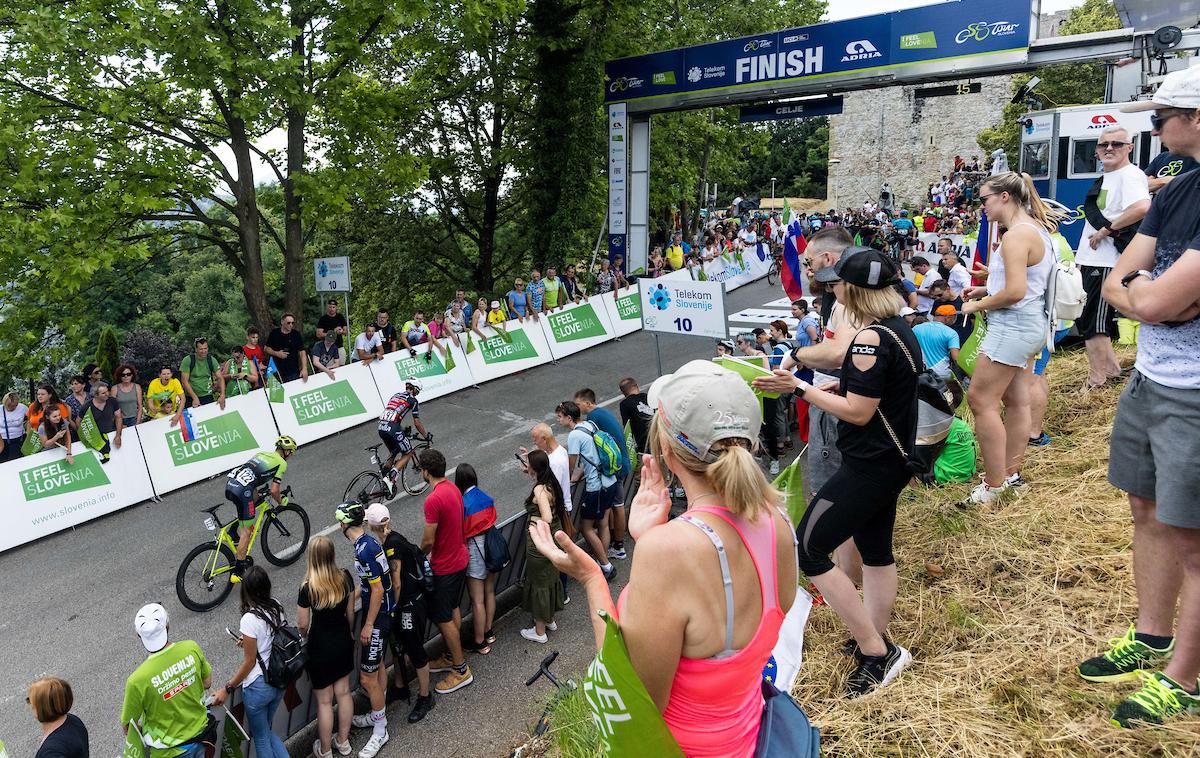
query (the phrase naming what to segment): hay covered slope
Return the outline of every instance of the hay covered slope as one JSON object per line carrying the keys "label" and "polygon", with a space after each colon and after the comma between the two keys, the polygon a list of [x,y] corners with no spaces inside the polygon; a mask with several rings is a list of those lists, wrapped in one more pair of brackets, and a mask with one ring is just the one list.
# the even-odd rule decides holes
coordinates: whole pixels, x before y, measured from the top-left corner
{"label": "hay covered slope", "polygon": [[891,636],[913,652],[914,662],[891,687],[855,703],[841,699],[851,661],[835,652],[847,633],[828,606],[814,609],[806,635],[804,666],[793,694],[821,729],[824,756],[1200,756],[1200,718],[1187,718],[1158,729],[1124,732],[1107,723],[1112,708],[1137,684],[1098,685],[1085,682],[1073,672],[1077,662],[1102,650],[1111,636],[1121,635],[1136,615],[1131,563],[1132,526],[1124,496],[1106,483],[1108,440],[1120,387],[1106,388],[1081,398],[1076,391],[1086,377],[1086,358],[1081,351],[1056,355],[1050,367],[1051,396],[1046,428],[1055,437],[1051,446],[1032,451],[1022,472],[1032,485],[1024,495],[969,512],[953,505],[968,493],[969,485],[923,490],[908,489],[902,496],[895,540],[901,582]]}

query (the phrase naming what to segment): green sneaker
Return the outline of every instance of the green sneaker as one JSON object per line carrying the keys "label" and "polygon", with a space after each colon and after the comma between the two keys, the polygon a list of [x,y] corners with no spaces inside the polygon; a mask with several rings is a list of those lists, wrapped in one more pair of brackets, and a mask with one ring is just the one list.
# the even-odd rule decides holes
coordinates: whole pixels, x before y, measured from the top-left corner
{"label": "green sneaker", "polygon": [[1133,728],[1146,725],[1161,725],[1166,719],[1175,717],[1185,712],[1191,714],[1200,713],[1200,696],[1188,692],[1179,684],[1161,672],[1142,672],[1138,674],[1144,682],[1143,687],[1120,703],[1112,714],[1111,723],[1120,728]]}
{"label": "green sneaker", "polygon": [[1151,669],[1168,660],[1173,653],[1174,639],[1166,649],[1154,648],[1136,639],[1134,625],[1131,625],[1124,637],[1109,639],[1109,649],[1101,655],[1087,660],[1078,665],[1077,672],[1083,679],[1094,682],[1109,682],[1130,681],[1137,678],[1140,671]]}

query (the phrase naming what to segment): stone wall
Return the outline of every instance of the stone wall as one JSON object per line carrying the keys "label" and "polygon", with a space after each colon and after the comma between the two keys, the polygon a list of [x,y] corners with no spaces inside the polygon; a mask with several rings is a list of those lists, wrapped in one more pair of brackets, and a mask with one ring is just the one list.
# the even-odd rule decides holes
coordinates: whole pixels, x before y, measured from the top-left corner
{"label": "stone wall", "polygon": [[[844,93],[844,113],[830,118],[829,200],[840,207],[859,206],[868,198],[877,201],[883,182],[890,183],[899,203],[924,204],[929,185],[951,171],[955,154],[964,157],[979,156],[982,165],[986,158],[974,140],[980,130],[997,122],[1011,96],[1011,75],[938,83],[943,85],[980,82],[980,93],[920,99],[913,97],[917,87],[905,86]],[[1055,36],[1068,11],[1040,16],[1039,37]],[[1013,166],[1018,156],[1009,156]]]}
{"label": "stone wall", "polygon": [[986,160],[975,140],[976,134],[983,128],[996,122],[1011,95],[1011,76],[1000,76],[980,79],[945,82],[940,84],[980,82],[981,92],[933,98],[915,98],[916,87],[906,86],[845,93],[843,113],[830,118],[829,199],[840,207],[859,206],[867,199],[877,200],[883,183],[889,181],[899,203],[924,203],[929,185],[951,171],[955,154],[969,161],[971,156],[979,156],[981,164]]}

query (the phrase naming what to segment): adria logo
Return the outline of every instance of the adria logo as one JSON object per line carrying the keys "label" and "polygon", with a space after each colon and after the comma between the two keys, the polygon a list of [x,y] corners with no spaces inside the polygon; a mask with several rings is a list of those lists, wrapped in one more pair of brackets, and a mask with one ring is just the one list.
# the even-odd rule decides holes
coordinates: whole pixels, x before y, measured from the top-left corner
{"label": "adria logo", "polygon": [[1117,125],[1117,120],[1114,116],[1107,114],[1100,114],[1092,117],[1090,125],[1086,128],[1089,130],[1102,129]]}
{"label": "adria logo", "polygon": [[848,62],[883,57],[875,46],[870,40],[857,40],[851,42],[846,45],[846,55],[841,58],[841,62]]}

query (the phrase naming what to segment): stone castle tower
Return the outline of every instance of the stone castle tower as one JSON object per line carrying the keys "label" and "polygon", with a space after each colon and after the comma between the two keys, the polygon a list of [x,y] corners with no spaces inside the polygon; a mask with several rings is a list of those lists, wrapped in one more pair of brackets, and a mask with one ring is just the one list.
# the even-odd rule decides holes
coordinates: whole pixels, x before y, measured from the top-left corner
{"label": "stone castle tower", "polygon": [[[844,113],[830,117],[828,199],[839,207],[860,206],[867,198],[878,201],[883,182],[890,183],[898,203],[925,204],[928,186],[951,172],[955,154],[967,160],[978,155],[981,165],[987,160],[974,139],[980,130],[997,122],[1011,95],[1012,77],[1005,75],[918,86],[903,86],[844,93]],[[917,89],[979,84],[979,92],[924,98],[916,97]],[[1067,11],[1041,17],[1039,36],[1054,36]],[[1009,156],[1011,166],[1016,169],[1017,156]]]}

